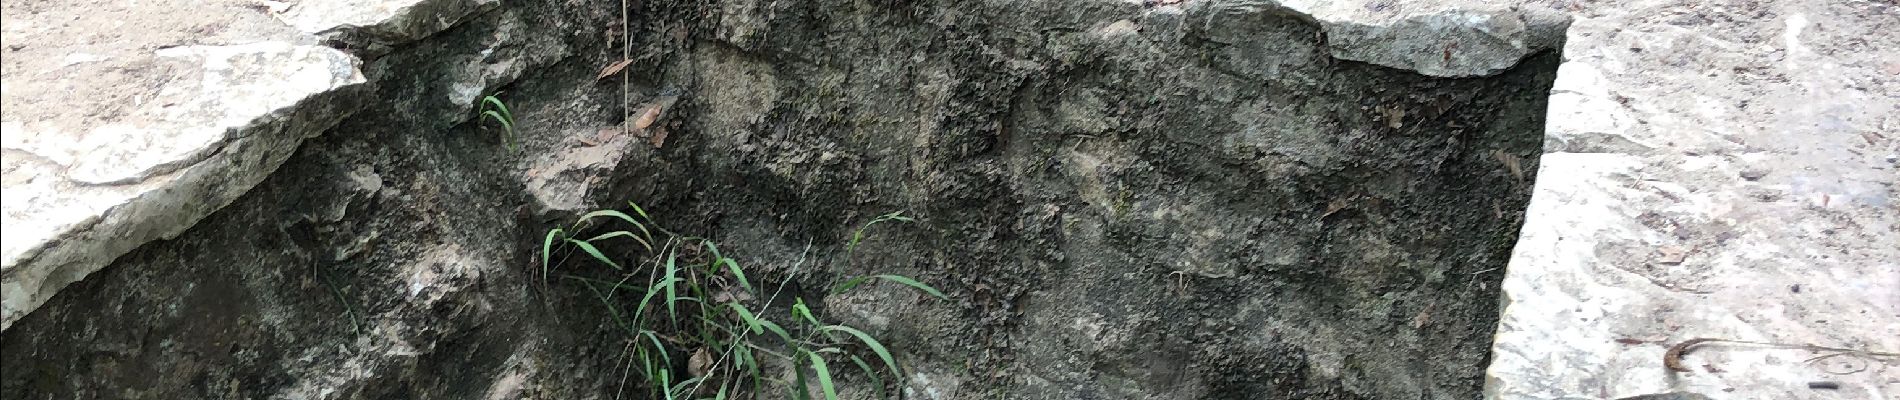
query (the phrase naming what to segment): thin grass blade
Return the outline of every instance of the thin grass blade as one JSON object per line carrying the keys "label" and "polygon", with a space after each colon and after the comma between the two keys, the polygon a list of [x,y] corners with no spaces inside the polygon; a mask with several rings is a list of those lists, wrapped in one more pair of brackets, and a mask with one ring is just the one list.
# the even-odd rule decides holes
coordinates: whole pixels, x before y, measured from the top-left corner
{"label": "thin grass blade", "polygon": [[832,377],[828,367],[822,357],[815,353],[808,353],[809,358],[812,363],[812,367],[816,374],[815,375],[825,396],[826,400],[838,400],[838,398],[835,387],[832,381]]}
{"label": "thin grass blade", "polygon": [[641,244],[647,251],[651,252],[653,248],[649,242],[639,237],[628,231],[614,231],[585,240],[588,242],[592,242],[617,237],[627,237]]}
{"label": "thin grass blade", "polygon": [[933,287],[908,277],[897,275],[884,274],[875,276],[878,278],[906,285],[918,289],[941,299],[948,300],[947,296]]}
{"label": "thin grass blade", "polygon": [[543,280],[546,280],[548,273],[551,268],[550,261],[552,246],[556,236],[562,235],[566,232],[559,228],[553,228],[547,234],[544,239],[544,244],[542,250],[542,264]]}
{"label": "thin grass blade", "polygon": [[891,352],[884,346],[870,335],[858,329],[842,325],[831,325],[820,328],[820,331],[835,331],[847,333],[855,337],[880,358],[896,377],[904,376],[895,362]]}
{"label": "thin grass blade", "polygon": [[593,245],[588,242],[569,238],[564,240],[569,243],[573,244],[596,259],[605,263],[618,270],[623,268],[613,261]]}
{"label": "thin grass blade", "polygon": [[874,278],[873,276],[867,276],[860,276],[846,281],[834,286],[830,293],[834,295],[839,294],[852,289]]}
{"label": "thin grass blade", "polygon": [[873,368],[860,357],[853,355],[849,357],[872,381],[873,387],[875,387],[878,394],[878,399],[883,399],[888,398],[884,390],[884,385],[881,379]]}

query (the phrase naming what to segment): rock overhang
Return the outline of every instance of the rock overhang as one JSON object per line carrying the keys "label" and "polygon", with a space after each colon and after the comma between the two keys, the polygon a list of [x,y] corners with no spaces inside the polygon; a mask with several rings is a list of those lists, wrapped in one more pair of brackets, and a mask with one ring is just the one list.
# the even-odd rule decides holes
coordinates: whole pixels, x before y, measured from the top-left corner
{"label": "rock overhang", "polygon": [[173,237],[262,181],[307,138],[316,136],[350,114],[370,88],[356,54],[318,44],[322,40],[385,47],[424,37],[493,7],[494,1],[419,0],[387,3],[338,0],[253,7],[178,1],[12,5],[6,18],[5,115],[0,117],[0,139],[5,149],[4,247],[0,261],[0,331],[57,292],[146,242]]}

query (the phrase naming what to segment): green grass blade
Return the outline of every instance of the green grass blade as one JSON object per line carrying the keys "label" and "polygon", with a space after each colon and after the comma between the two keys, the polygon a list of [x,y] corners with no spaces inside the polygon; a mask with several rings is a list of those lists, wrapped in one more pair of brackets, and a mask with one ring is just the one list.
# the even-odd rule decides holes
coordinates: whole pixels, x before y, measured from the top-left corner
{"label": "green grass blade", "polygon": [[888,398],[884,390],[884,385],[881,379],[873,368],[860,357],[854,355],[849,357],[872,381],[873,387],[875,387],[878,394],[878,398],[883,399]]}
{"label": "green grass blade", "polygon": [[717,244],[709,240],[701,239],[702,245],[706,246],[708,250],[713,256],[715,260],[723,259],[725,258],[716,245]]}
{"label": "green grass blade", "polygon": [[653,345],[653,351],[657,352],[662,356],[664,363],[662,366],[668,366],[672,365],[672,361],[670,360],[670,356],[663,343],[652,330],[642,330],[641,334],[648,338]]}
{"label": "green grass blade", "polygon": [[503,137],[508,148],[512,150],[516,148],[514,137],[514,129],[512,121],[506,118],[494,111],[487,111],[482,114],[490,117],[500,123],[504,127]]}
{"label": "green grass blade", "polygon": [[485,96],[484,101],[486,105],[491,106],[499,110],[503,117],[509,120],[513,119],[511,113],[503,102],[494,96],[490,95],[491,96]]}
{"label": "green grass blade", "polygon": [[809,358],[812,363],[812,367],[815,372],[821,388],[825,396],[826,400],[838,400],[838,398],[829,369],[822,357],[815,353],[808,353]]}
{"label": "green grass blade", "polygon": [[546,280],[548,273],[551,268],[550,263],[552,244],[556,236],[561,235],[565,233],[561,228],[553,228],[547,234],[544,239],[544,244],[542,250],[542,264],[543,280]]}
{"label": "green grass blade", "polygon": [[941,299],[948,300],[946,295],[934,288],[911,278],[899,275],[883,274],[885,275],[866,276],[862,276],[848,280],[834,287],[831,292],[833,294],[839,294],[852,289],[873,278],[882,279],[913,287]]}
{"label": "green grass blade", "polygon": [[874,278],[871,276],[866,276],[862,276],[848,280],[837,285],[830,292],[832,295],[836,295],[852,289]]}
{"label": "green grass blade", "polygon": [[[647,228],[646,224],[640,222],[631,216],[620,211],[608,209],[610,210],[598,210],[583,215],[577,220],[576,225],[586,222],[598,217],[611,217],[623,220],[641,230],[642,236],[650,242],[652,238],[651,231]],[[652,247],[648,246],[650,252]]]}
{"label": "green grass blade", "polygon": [[813,327],[824,326],[815,317],[810,310],[809,307],[804,304],[802,297],[801,298],[797,298],[795,303],[792,307],[792,311],[795,316],[800,317],[811,323]]}
{"label": "green grass blade", "polygon": [[767,319],[759,319],[760,325],[768,331],[777,335],[787,343],[793,343],[795,342],[789,332],[779,325]]}
{"label": "green grass blade", "polygon": [[755,289],[750,285],[749,280],[741,267],[733,260],[729,258],[722,258],[717,262],[726,264],[728,269],[740,283],[741,287],[749,293],[756,293]]}
{"label": "green grass blade", "polygon": [[876,354],[892,372],[893,376],[901,378],[903,375],[889,350],[878,341],[868,334],[860,330],[850,327],[842,325],[831,325],[820,328],[820,331],[837,331],[849,334],[857,338]]}
{"label": "green grass blade", "polygon": [[854,233],[852,238],[848,243],[846,249],[847,253],[852,252],[865,236],[867,230],[876,224],[887,221],[913,222],[911,218],[902,215],[901,211],[881,215],[859,227]]}
{"label": "green grass blade", "polygon": [[743,305],[736,302],[728,303],[740,317],[742,321],[746,323],[750,331],[754,334],[764,334],[763,327],[758,317]]}
{"label": "green grass blade", "polygon": [[651,252],[653,248],[650,243],[628,231],[614,231],[585,240],[590,243],[597,241],[617,237],[627,237],[639,243],[650,252]]}
{"label": "green grass blade", "polygon": [[793,398],[797,400],[810,400],[809,393],[809,384],[807,379],[805,370],[796,366],[796,360],[793,360],[794,364],[792,369],[795,371],[796,385],[787,389],[793,393]]}
{"label": "green grass blade", "polygon": [[933,287],[920,282],[911,278],[899,275],[884,274],[875,276],[878,278],[906,285],[918,289],[941,299],[948,300],[947,296]]}
{"label": "green grass blade", "polygon": [[622,212],[615,210],[608,209],[606,210],[599,210],[587,213],[578,218],[577,223],[584,223],[598,217],[614,217],[630,223],[638,225],[640,223],[632,217]]}
{"label": "green grass blade", "polygon": [[614,262],[594,246],[588,242],[569,238],[571,239],[565,239],[567,243],[572,243],[594,258],[607,264],[617,270],[623,268]]}
{"label": "green grass blade", "polygon": [[660,374],[659,384],[653,389],[660,391],[667,400],[673,400],[673,393],[667,389],[671,387],[671,378],[669,369],[663,368],[659,370]]}
{"label": "green grass blade", "polygon": [[676,398],[675,396],[690,396],[693,394],[689,392],[693,389],[694,385],[702,381],[707,377],[701,376],[676,383],[669,389],[668,398]]}
{"label": "green grass blade", "polygon": [[892,358],[890,349],[883,349],[883,343],[878,343],[878,339],[875,339],[861,330],[840,324],[834,324],[834,326],[827,326],[818,329],[822,332],[831,332],[834,330],[853,336],[857,336],[857,341],[863,341],[864,347],[868,347],[871,353],[875,353],[883,361],[883,365],[891,369],[891,375],[900,379],[904,378],[904,373],[897,369],[897,358]]}
{"label": "green grass blade", "polygon": [[656,296],[661,292],[661,288],[671,283],[670,281],[655,282],[649,286],[641,301],[636,308],[635,317],[635,324],[639,326],[646,313],[647,308]]}
{"label": "green grass blade", "polygon": [[676,286],[677,279],[676,252],[670,252],[666,261],[666,269],[663,281],[667,283],[664,288],[667,299],[666,303],[670,317],[677,321],[676,302],[678,298]]}
{"label": "green grass blade", "polygon": [[648,220],[653,220],[644,209],[635,202],[629,201],[628,204],[635,210],[637,214],[644,218]]}

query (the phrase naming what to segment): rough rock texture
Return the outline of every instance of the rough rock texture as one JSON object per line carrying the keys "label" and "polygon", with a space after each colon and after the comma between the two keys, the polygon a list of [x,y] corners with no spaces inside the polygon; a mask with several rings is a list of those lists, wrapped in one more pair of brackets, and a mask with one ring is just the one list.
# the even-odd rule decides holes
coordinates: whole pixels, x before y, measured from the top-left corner
{"label": "rough rock texture", "polygon": [[[1827,352],[1716,344],[1698,348],[1683,359],[1684,373],[1666,370],[1662,360],[1669,346],[1694,338],[1715,338],[1900,352],[1900,202],[1895,196],[1900,177],[1900,40],[1900,6],[1882,1],[1642,1],[1561,3],[1577,13],[1550,105],[1549,135],[1533,201],[1505,281],[1505,307],[1489,373],[1488,397],[1502,399],[1611,398],[1680,390],[1719,399],[1875,399],[1900,397],[1900,360],[1839,357],[1804,363]],[[1839,389],[1810,390],[1812,381],[1837,382]]]}
{"label": "rough rock texture", "polygon": [[[255,189],[173,240],[149,243],[67,290],[0,337],[0,396],[16,398],[608,398],[628,385],[620,371],[625,343],[597,301],[567,280],[541,281],[535,260],[541,232],[580,211],[637,200],[674,230],[710,236],[765,279],[784,280],[796,259],[813,269],[793,286],[827,316],[871,330],[909,364],[903,392],[926,399],[1059,398],[1471,398],[1479,395],[1501,275],[1536,168],[1554,54],[1491,52],[1518,66],[1481,79],[1453,79],[1341,59],[1329,44],[1329,23],[1288,7],[1200,2],[1164,5],[1099,0],[951,2],[737,1],[714,3],[635,1],[627,25],[605,3],[513,2],[469,14],[469,21],[376,55],[361,67],[373,88],[358,113],[303,147]],[[879,286],[827,298],[819,288],[863,272],[905,273],[945,289],[954,301],[925,301],[911,291]],[[514,111],[524,149],[510,152],[494,130],[474,123],[475,98],[498,90]],[[918,224],[883,226],[848,259],[841,250],[856,224],[894,209],[907,211]],[[635,59],[617,78],[595,79],[625,51]],[[573,264],[556,274],[602,274],[606,267]],[[862,378],[845,376],[846,393],[869,393]],[[652,125],[627,120],[657,110]]]}
{"label": "rough rock texture", "polygon": [[[307,137],[321,133],[360,104],[364,81],[355,59],[333,48],[274,41],[289,37],[279,25],[250,9],[193,2],[128,6],[110,2],[7,1],[4,114],[0,121],[0,145],[4,145],[4,246],[0,253],[0,330],[8,326],[62,288],[148,241],[177,235],[204,216],[228,204],[272,172]],[[171,33],[200,28],[200,33]]]}
{"label": "rough rock texture", "polygon": [[[1287,0],[1279,2],[1286,7],[1308,15],[1322,24],[1329,53],[1338,58],[1418,71],[1425,75],[1459,77],[1492,75],[1517,65],[1517,60],[1535,53],[1557,49],[1570,19],[1561,12],[1542,7],[1519,8],[1515,3],[1470,0],[1398,1]],[[1262,3],[1266,0],[1229,0],[1212,4],[1233,8],[1240,4]]]}

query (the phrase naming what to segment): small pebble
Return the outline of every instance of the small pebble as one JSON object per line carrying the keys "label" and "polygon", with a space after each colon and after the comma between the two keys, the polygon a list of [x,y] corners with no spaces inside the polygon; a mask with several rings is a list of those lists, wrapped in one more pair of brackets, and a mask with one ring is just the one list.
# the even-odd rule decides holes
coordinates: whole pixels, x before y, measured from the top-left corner
{"label": "small pebble", "polygon": [[1769,172],[1763,169],[1750,168],[1741,170],[1739,175],[1744,179],[1750,181],[1757,181],[1764,177]]}
{"label": "small pebble", "polygon": [[1836,390],[1840,388],[1840,384],[1838,382],[1826,381],[1817,381],[1815,382],[1808,382],[1808,388],[1813,389]]}

